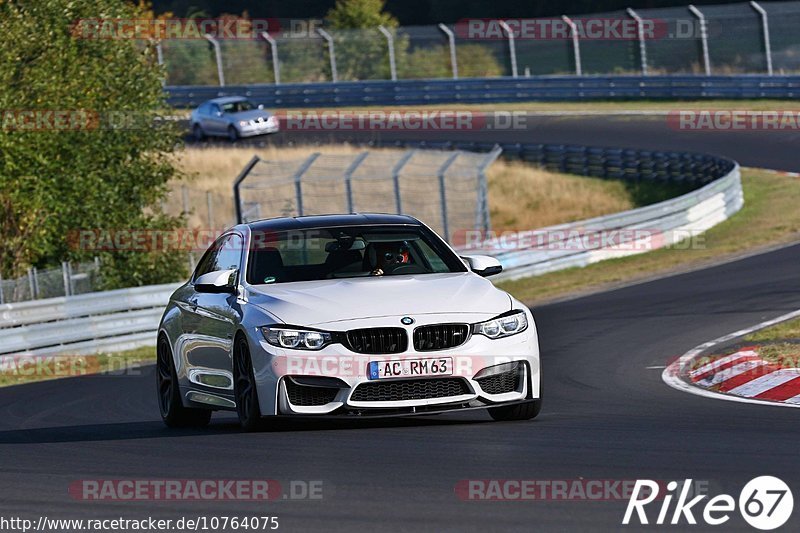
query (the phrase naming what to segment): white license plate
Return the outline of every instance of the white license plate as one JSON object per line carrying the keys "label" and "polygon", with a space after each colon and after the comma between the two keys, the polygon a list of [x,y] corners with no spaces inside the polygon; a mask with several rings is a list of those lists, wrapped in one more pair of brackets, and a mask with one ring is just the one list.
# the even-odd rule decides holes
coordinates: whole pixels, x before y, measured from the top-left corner
{"label": "white license plate", "polygon": [[436,376],[453,375],[453,361],[452,357],[380,361],[373,361],[369,363],[368,370],[368,376],[370,380],[404,377],[415,377]]}

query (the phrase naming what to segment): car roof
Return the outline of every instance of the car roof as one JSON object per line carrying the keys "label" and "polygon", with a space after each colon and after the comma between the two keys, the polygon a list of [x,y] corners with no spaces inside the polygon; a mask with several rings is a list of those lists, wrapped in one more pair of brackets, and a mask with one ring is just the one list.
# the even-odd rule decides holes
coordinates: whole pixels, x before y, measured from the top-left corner
{"label": "car roof", "polygon": [[248,99],[243,96],[226,96],[224,97],[220,97],[208,100],[208,101],[204,103],[209,103],[222,104],[235,102],[244,101]]}
{"label": "car roof", "polygon": [[351,226],[366,225],[408,225],[421,226],[421,222],[411,216],[402,215],[369,213],[365,214],[357,213],[353,214],[334,214],[275,218],[256,221],[247,224],[252,231],[279,231]]}

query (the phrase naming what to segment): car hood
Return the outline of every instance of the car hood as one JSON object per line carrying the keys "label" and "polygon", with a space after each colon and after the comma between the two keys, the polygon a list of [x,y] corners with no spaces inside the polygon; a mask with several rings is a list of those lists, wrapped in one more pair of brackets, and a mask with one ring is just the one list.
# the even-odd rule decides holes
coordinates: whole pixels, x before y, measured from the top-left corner
{"label": "car hood", "polygon": [[253,120],[262,117],[265,119],[269,118],[272,115],[268,112],[263,110],[255,110],[243,111],[235,113],[229,113],[229,116],[237,120]]}
{"label": "car hood", "polygon": [[340,279],[252,286],[249,296],[250,303],[261,307],[287,324],[312,326],[333,322],[375,317],[429,314],[484,314],[489,318],[512,309],[510,297],[504,292],[494,287],[491,282],[472,273],[412,275]]}

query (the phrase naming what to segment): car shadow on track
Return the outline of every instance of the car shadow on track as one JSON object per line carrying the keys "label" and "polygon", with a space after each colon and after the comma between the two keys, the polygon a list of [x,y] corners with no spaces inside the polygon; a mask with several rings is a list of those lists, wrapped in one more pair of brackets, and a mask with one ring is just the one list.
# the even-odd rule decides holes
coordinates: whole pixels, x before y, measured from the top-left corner
{"label": "car shadow on track", "polygon": [[[214,422],[206,428],[167,428],[159,421],[76,425],[0,431],[0,444],[28,444],[125,440],[156,438],[173,438],[244,433],[233,417]],[[262,433],[346,430],[465,425],[491,423],[490,419],[482,420],[479,415],[469,418],[458,419],[434,417],[395,418],[360,420],[290,420],[280,419],[267,423]]]}

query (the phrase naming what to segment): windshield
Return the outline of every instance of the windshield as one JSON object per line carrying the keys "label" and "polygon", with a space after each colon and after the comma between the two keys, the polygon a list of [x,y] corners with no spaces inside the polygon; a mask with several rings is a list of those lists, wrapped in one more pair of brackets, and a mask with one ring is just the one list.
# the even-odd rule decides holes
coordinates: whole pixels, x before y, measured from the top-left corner
{"label": "windshield", "polygon": [[236,113],[255,109],[255,106],[247,100],[242,100],[240,101],[230,102],[221,104],[222,111],[225,113]]}
{"label": "windshield", "polygon": [[459,258],[434,234],[425,228],[412,226],[350,226],[345,227],[276,232],[253,232],[247,272],[247,281],[252,284],[264,284],[360,277],[371,277],[459,272],[465,272],[466,268]]}

